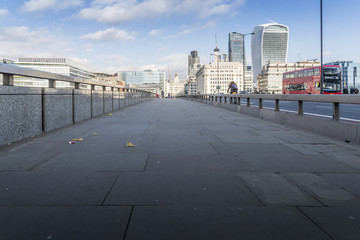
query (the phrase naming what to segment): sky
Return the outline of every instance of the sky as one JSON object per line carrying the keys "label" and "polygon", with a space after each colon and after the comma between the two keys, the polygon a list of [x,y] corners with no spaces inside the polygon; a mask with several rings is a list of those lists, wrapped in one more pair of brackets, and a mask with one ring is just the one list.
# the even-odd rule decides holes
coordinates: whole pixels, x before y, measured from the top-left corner
{"label": "sky", "polygon": [[[320,0],[210,0],[41,0],[0,0],[0,58],[16,60],[21,57],[54,57],[69,58],[87,65],[95,72],[114,73],[118,71],[130,71],[150,69],[159,69],[166,72],[167,77],[179,74],[180,79],[185,79],[187,74],[187,57],[192,50],[197,50],[201,59],[201,64],[209,63],[212,59],[211,53],[215,47],[215,35],[221,52],[228,54],[228,36],[229,32],[251,33],[255,26],[273,21],[289,26],[289,39],[288,62],[296,62],[301,60],[316,59],[320,60]],[[324,62],[342,60],[360,62],[360,29],[359,24],[360,0],[323,0]],[[245,38],[247,63],[251,63],[251,35]]]}

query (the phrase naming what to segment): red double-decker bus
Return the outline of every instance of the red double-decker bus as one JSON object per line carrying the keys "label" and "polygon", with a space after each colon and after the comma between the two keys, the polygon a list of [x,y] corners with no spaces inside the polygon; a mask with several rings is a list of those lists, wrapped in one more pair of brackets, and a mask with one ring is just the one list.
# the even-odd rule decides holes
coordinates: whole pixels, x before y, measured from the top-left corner
{"label": "red double-decker bus", "polygon": [[[285,72],[283,75],[283,94],[320,94],[320,78],[321,80],[320,71],[321,73],[320,66],[314,67],[295,71]],[[342,91],[341,86],[341,70],[340,66],[332,65],[323,65],[323,94],[341,94]]]}

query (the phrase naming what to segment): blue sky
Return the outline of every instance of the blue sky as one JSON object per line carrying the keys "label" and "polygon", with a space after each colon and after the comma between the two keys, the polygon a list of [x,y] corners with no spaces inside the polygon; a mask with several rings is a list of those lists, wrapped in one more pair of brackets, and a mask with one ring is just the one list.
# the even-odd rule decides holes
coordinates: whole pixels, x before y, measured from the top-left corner
{"label": "blue sky", "polygon": [[[0,57],[16,60],[20,57],[67,57],[89,65],[95,71],[111,73],[121,70],[139,70],[153,68],[168,71],[168,65],[172,78],[176,72],[185,79],[187,70],[187,55],[193,50],[197,50],[201,58],[201,63],[205,64],[212,60],[211,54],[215,46],[215,35],[216,33],[221,53],[227,53],[228,32],[250,33],[256,25],[267,23],[268,19],[289,26],[290,36],[288,55],[289,62],[316,58],[320,60],[320,0],[301,0],[297,1],[285,0],[204,0],[200,1],[188,0],[33,0],[24,1],[14,0],[0,0]],[[359,26],[360,0],[323,0],[324,28],[324,61],[349,60],[360,62],[360,52],[359,48],[360,30]],[[249,35],[246,39],[246,53],[248,62],[251,62],[250,44],[251,40]]]}

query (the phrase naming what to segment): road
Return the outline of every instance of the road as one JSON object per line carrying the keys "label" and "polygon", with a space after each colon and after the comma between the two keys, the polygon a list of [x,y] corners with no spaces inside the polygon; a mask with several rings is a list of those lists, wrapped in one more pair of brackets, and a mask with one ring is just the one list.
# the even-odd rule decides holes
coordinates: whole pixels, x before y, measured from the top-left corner
{"label": "road", "polygon": [[[319,116],[323,116],[332,118],[332,103],[304,102],[304,114]],[[340,104],[340,113],[341,119],[345,120],[358,121],[360,122],[360,105],[350,104]],[[280,101],[280,110],[283,111],[297,112],[297,101]],[[269,100],[263,100],[263,108],[269,108],[274,109],[275,105],[275,101]],[[258,106],[258,100],[251,100],[251,106]],[[246,106],[246,99],[241,99],[241,104]]]}

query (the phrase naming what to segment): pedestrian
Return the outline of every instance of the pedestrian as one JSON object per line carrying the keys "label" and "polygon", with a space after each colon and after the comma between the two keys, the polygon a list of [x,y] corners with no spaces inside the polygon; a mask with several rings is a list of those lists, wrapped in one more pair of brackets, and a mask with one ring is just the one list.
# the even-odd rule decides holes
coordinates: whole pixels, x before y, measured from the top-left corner
{"label": "pedestrian", "polygon": [[343,92],[343,94],[348,94],[348,88],[346,87],[344,87]]}
{"label": "pedestrian", "polygon": [[227,92],[228,90],[228,93],[230,89],[230,94],[234,94],[233,93],[237,94],[238,90],[236,83],[233,81],[230,82]]}
{"label": "pedestrian", "polygon": [[355,90],[352,86],[350,89],[350,94],[354,94]]}

